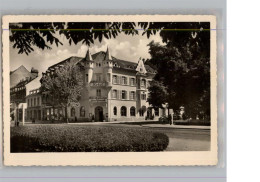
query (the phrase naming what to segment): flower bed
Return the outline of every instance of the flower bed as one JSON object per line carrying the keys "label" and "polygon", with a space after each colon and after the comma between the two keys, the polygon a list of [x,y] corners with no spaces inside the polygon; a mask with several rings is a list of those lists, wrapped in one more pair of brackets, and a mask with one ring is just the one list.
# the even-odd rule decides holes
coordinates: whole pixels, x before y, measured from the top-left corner
{"label": "flower bed", "polygon": [[36,125],[32,126],[11,127],[11,152],[119,152],[142,151],[162,151],[166,149],[170,140],[166,134],[134,128],[111,127],[82,125]]}

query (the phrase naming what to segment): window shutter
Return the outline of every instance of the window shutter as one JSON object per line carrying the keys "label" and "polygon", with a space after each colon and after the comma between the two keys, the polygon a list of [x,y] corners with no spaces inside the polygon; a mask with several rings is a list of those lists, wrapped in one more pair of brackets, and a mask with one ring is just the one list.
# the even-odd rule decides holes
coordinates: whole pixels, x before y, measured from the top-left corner
{"label": "window shutter", "polygon": [[128,95],[126,90],[125,92],[125,97],[126,101],[128,99]]}

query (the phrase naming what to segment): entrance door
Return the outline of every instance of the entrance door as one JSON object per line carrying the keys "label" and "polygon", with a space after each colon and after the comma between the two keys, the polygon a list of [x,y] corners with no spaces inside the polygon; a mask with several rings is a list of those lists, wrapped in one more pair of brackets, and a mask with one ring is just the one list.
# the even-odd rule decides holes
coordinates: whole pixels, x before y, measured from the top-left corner
{"label": "entrance door", "polygon": [[95,109],[95,121],[103,121],[103,108],[101,106],[97,106]]}
{"label": "entrance door", "polygon": [[147,119],[152,119],[152,109],[149,107],[147,111]]}

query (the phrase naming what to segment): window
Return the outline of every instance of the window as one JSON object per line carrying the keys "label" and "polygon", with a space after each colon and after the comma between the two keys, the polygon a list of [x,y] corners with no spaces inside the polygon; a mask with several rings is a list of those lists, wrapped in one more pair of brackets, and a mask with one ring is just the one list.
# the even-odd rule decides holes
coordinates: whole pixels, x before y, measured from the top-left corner
{"label": "window", "polygon": [[159,116],[159,108],[154,108],[155,114],[155,116]]}
{"label": "window", "polygon": [[86,74],[85,81],[87,84],[88,82],[88,74]]}
{"label": "window", "polygon": [[96,74],[96,81],[101,82],[99,81],[103,81],[102,80],[101,74]]}
{"label": "window", "polygon": [[117,114],[117,107],[114,107],[113,110],[114,115],[116,116]]}
{"label": "window", "polygon": [[127,108],[124,106],[122,106],[121,109],[121,116],[127,116]]}
{"label": "window", "polygon": [[130,80],[130,85],[133,86],[135,85],[135,80],[136,79],[132,78]]}
{"label": "window", "polygon": [[147,88],[150,87],[151,83],[151,81],[148,81],[147,84]]}
{"label": "window", "polygon": [[40,105],[40,101],[38,96],[37,101],[38,105]]}
{"label": "window", "polygon": [[101,90],[99,89],[96,90],[96,95],[97,97],[101,97]]}
{"label": "window", "polygon": [[142,100],[146,100],[146,94],[141,94],[141,98]]}
{"label": "window", "polygon": [[144,87],[146,86],[146,82],[145,79],[142,79],[141,82],[141,86]]}
{"label": "window", "polygon": [[117,84],[117,75],[113,75],[113,84]]}
{"label": "window", "polygon": [[112,98],[117,98],[117,90],[113,90],[112,94]]}
{"label": "window", "polygon": [[135,93],[136,92],[132,91],[130,93],[130,100],[134,100],[135,98]]}
{"label": "window", "polygon": [[107,82],[111,82],[111,74],[109,73],[107,73]]}
{"label": "window", "polygon": [[131,107],[130,110],[130,114],[131,116],[135,116],[135,107]]}
{"label": "window", "polygon": [[126,99],[126,91],[124,90],[122,90],[122,98],[121,96],[122,99]]}
{"label": "window", "polygon": [[139,111],[139,115],[142,116],[144,116],[144,109],[140,109]]}
{"label": "window", "polygon": [[126,77],[122,77],[122,83],[123,85],[127,85],[127,78]]}
{"label": "window", "polygon": [[85,107],[83,106],[81,106],[80,111],[80,117],[85,117]]}
{"label": "window", "polygon": [[75,108],[72,107],[71,110],[71,117],[75,117]]}
{"label": "window", "polygon": [[38,105],[36,103],[36,98],[34,98],[34,106]]}

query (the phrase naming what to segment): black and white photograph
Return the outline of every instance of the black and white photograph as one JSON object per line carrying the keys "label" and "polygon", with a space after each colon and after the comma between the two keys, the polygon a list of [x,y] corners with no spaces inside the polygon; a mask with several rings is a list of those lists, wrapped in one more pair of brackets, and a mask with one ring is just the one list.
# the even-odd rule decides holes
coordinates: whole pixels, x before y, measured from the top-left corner
{"label": "black and white photograph", "polygon": [[[216,25],[214,16],[131,16],[99,17],[94,16],[52,16],[39,18],[30,16],[20,17],[7,17],[3,28],[9,29],[4,36],[4,64],[5,68],[4,81],[4,118],[5,134],[4,147],[6,158],[6,164],[15,165],[103,165],[112,165],[125,165],[129,164],[138,165],[213,165],[217,163],[216,58]],[[62,161],[62,157],[67,159]],[[57,162],[53,161],[56,157]]]}

